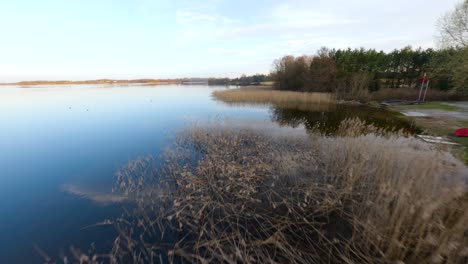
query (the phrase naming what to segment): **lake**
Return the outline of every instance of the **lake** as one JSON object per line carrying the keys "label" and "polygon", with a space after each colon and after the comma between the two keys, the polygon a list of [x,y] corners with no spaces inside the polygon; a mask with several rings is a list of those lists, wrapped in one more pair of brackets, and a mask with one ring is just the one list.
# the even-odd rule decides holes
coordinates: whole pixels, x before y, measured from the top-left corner
{"label": "lake", "polygon": [[113,241],[116,234],[112,227],[91,225],[121,215],[117,197],[113,196],[111,191],[115,172],[129,161],[141,156],[152,155],[156,157],[169,147],[177,132],[196,123],[226,121],[239,126],[265,130],[274,133],[304,133],[315,127],[331,135],[343,119],[357,116],[381,127],[392,126],[412,130],[411,125],[397,118],[385,110],[354,106],[337,106],[327,113],[275,108],[266,106],[234,106],[215,100],[210,96],[214,90],[227,88],[191,85],[146,86],[142,85],[116,86],[82,85],[84,86],[24,87],[5,86],[0,88],[0,177],[0,263],[32,263],[43,262],[42,252],[55,259],[68,252],[71,245],[86,250],[94,241],[99,249],[106,249]]}

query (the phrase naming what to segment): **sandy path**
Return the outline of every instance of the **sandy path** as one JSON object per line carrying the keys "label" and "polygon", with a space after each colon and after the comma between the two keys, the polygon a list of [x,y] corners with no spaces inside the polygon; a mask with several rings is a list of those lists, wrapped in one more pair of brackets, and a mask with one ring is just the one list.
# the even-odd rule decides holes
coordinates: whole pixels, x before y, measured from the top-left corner
{"label": "sandy path", "polygon": [[435,109],[420,109],[404,110],[400,111],[407,116],[416,117],[432,117],[438,119],[449,119],[468,120],[468,102],[458,102],[454,103],[452,102],[450,103],[443,103],[443,104],[455,106],[462,108],[455,111],[451,111]]}

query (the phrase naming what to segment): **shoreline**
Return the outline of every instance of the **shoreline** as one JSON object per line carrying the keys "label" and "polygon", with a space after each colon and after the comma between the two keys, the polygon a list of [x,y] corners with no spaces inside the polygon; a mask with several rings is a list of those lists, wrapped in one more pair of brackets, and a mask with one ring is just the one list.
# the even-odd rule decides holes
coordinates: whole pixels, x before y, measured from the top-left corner
{"label": "shoreline", "polygon": [[153,79],[143,79],[121,80],[106,79],[98,80],[72,81],[67,80],[55,81],[24,81],[9,83],[0,83],[0,86],[26,86],[57,85],[84,85],[107,84],[113,85],[116,84],[118,85],[123,84],[144,84],[149,85],[172,84],[207,84],[207,80],[205,83],[204,79],[195,79],[184,79],[176,80],[178,79],[171,80],[165,79],[161,80]]}
{"label": "shoreline", "polygon": [[[399,117],[413,122],[416,126],[422,130],[424,134],[441,137],[460,145],[451,148],[451,153],[465,163],[465,165],[468,165],[468,137],[459,137],[453,136],[454,131],[459,128],[468,127],[468,102],[464,101],[460,102],[451,102],[437,101],[435,102],[429,102],[426,104],[414,106],[396,106],[386,107],[387,110],[397,113],[400,115]],[[465,116],[467,118],[460,118]]]}

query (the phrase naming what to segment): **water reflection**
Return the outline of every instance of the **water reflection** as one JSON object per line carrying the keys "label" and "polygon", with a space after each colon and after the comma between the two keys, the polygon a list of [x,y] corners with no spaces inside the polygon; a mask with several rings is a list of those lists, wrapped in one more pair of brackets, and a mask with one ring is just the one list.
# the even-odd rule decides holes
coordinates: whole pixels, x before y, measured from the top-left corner
{"label": "water reflection", "polygon": [[62,185],[62,191],[72,195],[90,200],[97,204],[104,206],[117,203],[125,202],[128,198],[121,195],[117,195],[109,192],[98,191],[88,188],[70,184]]}
{"label": "water reflection", "polygon": [[256,107],[260,106],[267,107],[273,106],[275,108],[286,109],[297,110],[307,112],[331,112],[336,111],[337,104],[333,103],[320,102],[320,103],[296,102],[277,102],[273,103],[267,102],[224,102],[224,104],[234,107]]}
{"label": "water reflection", "polygon": [[349,118],[358,118],[379,128],[394,130],[398,130],[402,129],[411,133],[415,133],[419,131],[414,125],[402,119],[396,117],[395,114],[384,109],[375,108],[366,106],[354,106],[338,104],[339,105],[329,106],[328,111],[306,111],[298,109],[294,109],[275,106],[271,108],[271,120],[283,126],[297,127],[303,125],[309,132],[313,129],[317,129],[321,132],[330,135],[334,134],[338,129],[342,121]]}

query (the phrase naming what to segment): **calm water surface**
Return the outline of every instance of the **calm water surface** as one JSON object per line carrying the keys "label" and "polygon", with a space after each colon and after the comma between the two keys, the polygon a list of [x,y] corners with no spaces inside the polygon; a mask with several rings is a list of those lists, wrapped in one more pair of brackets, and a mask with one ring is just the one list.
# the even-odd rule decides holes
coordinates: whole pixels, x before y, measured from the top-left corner
{"label": "calm water surface", "polygon": [[331,112],[313,112],[272,108],[265,106],[231,106],[211,99],[212,90],[226,88],[202,86],[62,86],[28,88],[0,86],[0,263],[35,263],[43,261],[38,248],[55,259],[68,252],[71,245],[86,250],[92,242],[104,248],[112,243],[115,236],[112,227],[88,227],[98,222],[120,215],[119,206],[115,204],[111,191],[114,173],[129,161],[148,154],[156,156],[169,146],[176,132],[196,122],[228,119],[233,123],[249,127],[260,128],[281,133],[304,133],[318,123],[327,132],[332,132],[345,117],[358,116],[378,125],[408,127],[406,123],[393,118],[389,112],[376,110],[370,111],[361,107],[337,107]]}

